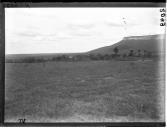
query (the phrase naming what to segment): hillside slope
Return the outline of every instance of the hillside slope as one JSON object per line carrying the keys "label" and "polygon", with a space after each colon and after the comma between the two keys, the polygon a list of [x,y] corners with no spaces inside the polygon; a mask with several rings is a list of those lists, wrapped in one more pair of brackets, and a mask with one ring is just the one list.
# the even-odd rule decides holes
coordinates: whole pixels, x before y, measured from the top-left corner
{"label": "hillside slope", "polygon": [[130,49],[131,50],[132,50],[136,51],[140,49],[141,50],[146,50],[151,52],[155,54],[157,54],[164,53],[165,49],[164,50],[165,39],[165,35],[150,35],[146,36],[135,36],[122,38],[124,39],[119,42],[113,45],[100,48],[87,52],[90,54],[111,54],[113,53],[113,49],[116,47],[118,47],[119,51],[119,53],[128,53]]}

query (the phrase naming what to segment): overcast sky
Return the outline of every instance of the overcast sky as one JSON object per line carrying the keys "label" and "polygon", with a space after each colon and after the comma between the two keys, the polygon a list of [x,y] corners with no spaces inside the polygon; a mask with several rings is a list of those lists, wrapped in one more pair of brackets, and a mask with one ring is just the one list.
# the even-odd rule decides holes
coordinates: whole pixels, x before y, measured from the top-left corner
{"label": "overcast sky", "polygon": [[18,54],[41,53],[59,53],[84,52],[101,47],[107,46],[116,43],[126,36],[136,36],[145,35],[160,34],[164,34],[165,28],[159,26],[160,22],[160,15],[159,8],[5,8],[5,30],[6,50],[6,54]]}

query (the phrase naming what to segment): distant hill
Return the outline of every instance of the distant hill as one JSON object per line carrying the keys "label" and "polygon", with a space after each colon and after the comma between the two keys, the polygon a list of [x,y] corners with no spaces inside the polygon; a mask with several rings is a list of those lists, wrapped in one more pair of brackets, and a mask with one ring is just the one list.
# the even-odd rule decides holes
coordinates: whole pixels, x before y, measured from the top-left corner
{"label": "distant hill", "polygon": [[119,42],[113,45],[100,48],[93,50],[88,52],[88,54],[112,54],[113,52],[113,50],[116,46],[119,50],[120,55],[121,54],[130,52],[128,51],[130,50],[134,50],[136,53],[138,49],[142,50],[146,50],[152,52],[154,54],[161,54],[165,52],[164,48],[165,40],[165,35],[149,35],[145,36],[134,36],[122,38],[124,39]]}
{"label": "distant hill", "polygon": [[23,59],[30,58],[34,57],[32,58],[45,59],[50,59],[54,57],[63,55],[72,56],[83,54],[84,53],[40,53],[38,54],[9,54],[5,56],[5,58],[11,60],[11,59],[14,60],[18,60]]}

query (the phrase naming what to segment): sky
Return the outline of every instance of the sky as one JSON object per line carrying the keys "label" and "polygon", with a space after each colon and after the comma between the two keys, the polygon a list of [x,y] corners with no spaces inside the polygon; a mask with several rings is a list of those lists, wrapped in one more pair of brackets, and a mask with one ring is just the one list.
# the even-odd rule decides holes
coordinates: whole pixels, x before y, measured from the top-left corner
{"label": "sky", "polygon": [[96,8],[62,8],[5,8],[5,54],[22,54],[45,53],[67,53],[86,52],[98,48],[111,45],[121,40],[125,37],[130,36],[137,36],[159,34],[164,34],[165,28],[160,26],[160,8]]}

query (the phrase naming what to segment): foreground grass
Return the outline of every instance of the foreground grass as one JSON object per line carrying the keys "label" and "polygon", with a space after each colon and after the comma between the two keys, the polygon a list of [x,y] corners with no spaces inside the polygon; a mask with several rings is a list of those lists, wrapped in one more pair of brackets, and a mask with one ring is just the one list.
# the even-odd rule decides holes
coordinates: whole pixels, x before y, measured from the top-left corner
{"label": "foreground grass", "polygon": [[18,121],[19,118],[26,118],[30,122],[51,122],[86,121],[90,122],[101,121],[111,121],[115,122],[120,121],[163,121],[163,116],[162,95],[163,85],[164,81],[158,72],[158,62],[150,61],[133,62],[127,61],[122,62],[120,61],[91,61],[87,62],[56,62],[20,64],[14,63],[6,63],[5,86],[5,122]]}

